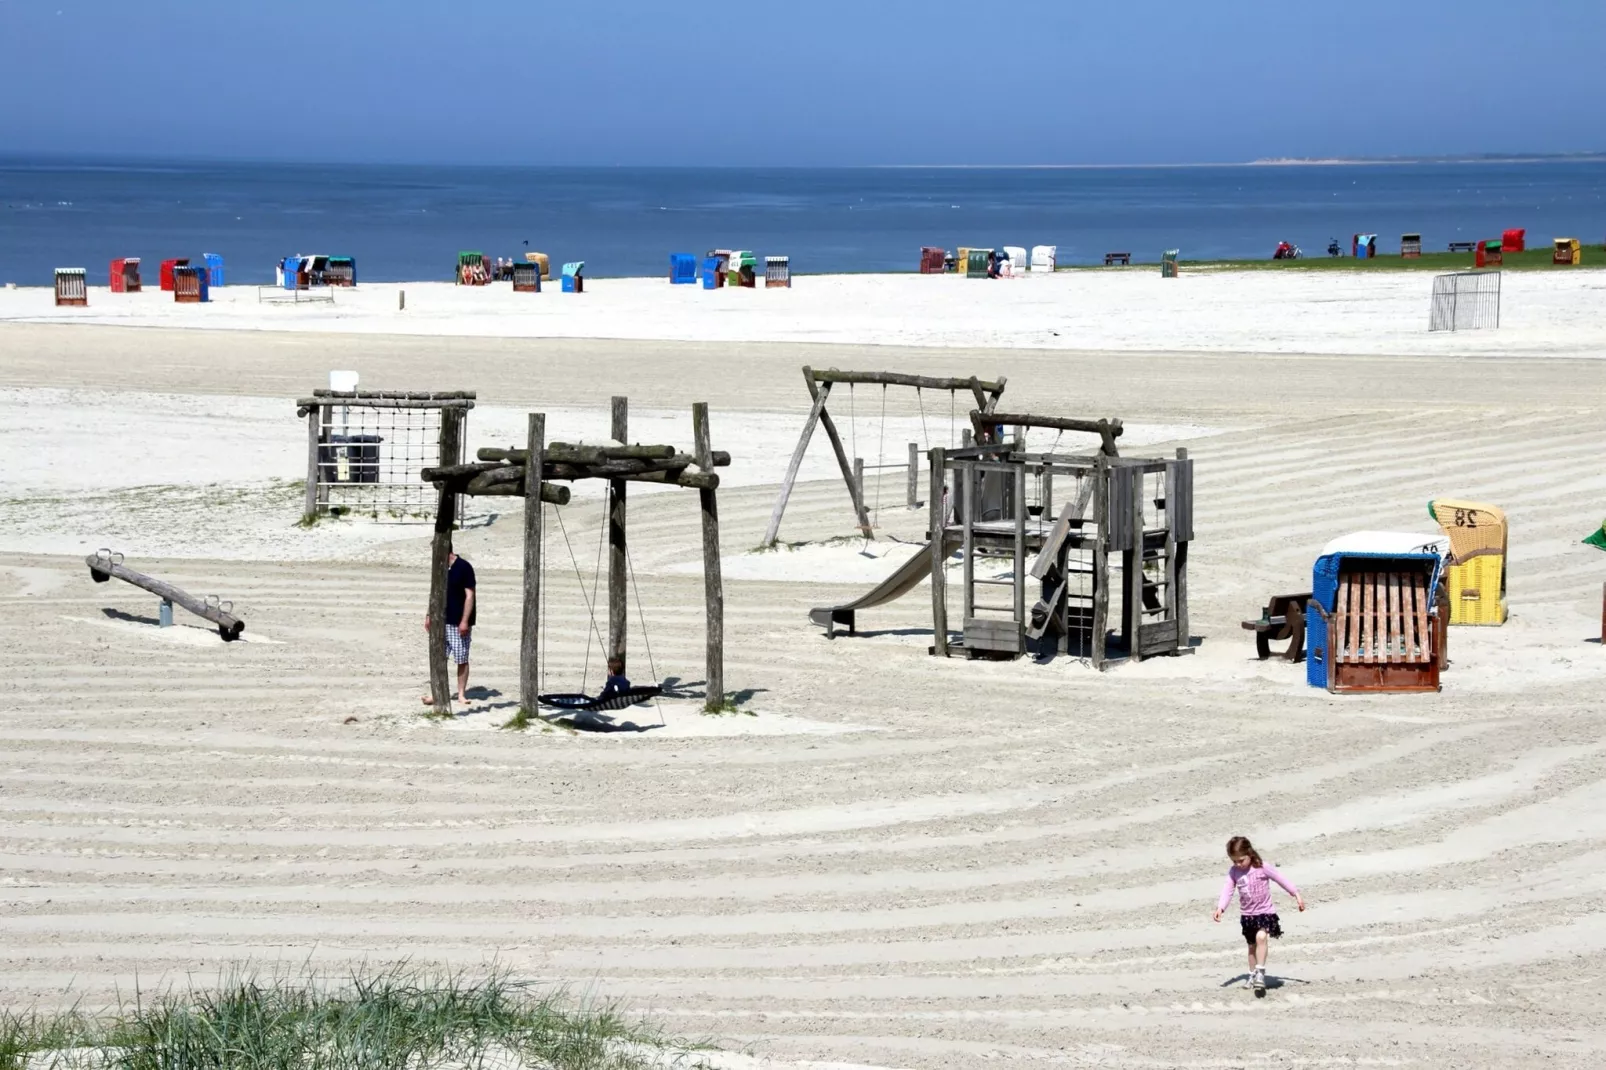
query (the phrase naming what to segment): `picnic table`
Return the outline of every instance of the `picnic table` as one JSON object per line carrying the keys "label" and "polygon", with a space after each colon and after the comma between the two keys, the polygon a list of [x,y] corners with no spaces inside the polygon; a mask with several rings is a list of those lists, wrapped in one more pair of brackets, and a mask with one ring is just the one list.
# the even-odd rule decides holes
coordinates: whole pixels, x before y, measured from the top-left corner
{"label": "picnic table", "polygon": [[1470,253],[1475,251],[1476,243],[1471,241],[1454,241],[1449,243],[1448,247],[1448,251],[1452,253]]}
{"label": "picnic table", "polygon": [[1288,641],[1288,646],[1279,656],[1291,662],[1299,662],[1304,657],[1305,619],[1307,606],[1312,596],[1311,592],[1272,596],[1259,620],[1243,620],[1242,629],[1256,632],[1256,646],[1259,660],[1268,660],[1271,656],[1270,642],[1275,641]]}

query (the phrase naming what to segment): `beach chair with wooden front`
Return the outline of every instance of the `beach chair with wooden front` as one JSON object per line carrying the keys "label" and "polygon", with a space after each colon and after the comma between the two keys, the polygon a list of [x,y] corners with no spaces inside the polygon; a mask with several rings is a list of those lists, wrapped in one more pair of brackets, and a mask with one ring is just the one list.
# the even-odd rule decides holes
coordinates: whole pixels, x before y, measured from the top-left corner
{"label": "beach chair with wooden front", "polygon": [[541,293],[541,273],[539,264],[528,262],[516,263],[512,267],[511,283],[514,292],[527,293]]}
{"label": "beach chair with wooden front", "polygon": [[945,270],[945,250],[937,247],[921,247],[920,274],[942,274]]}
{"label": "beach chair with wooden front", "polygon": [[791,280],[789,256],[765,256],[765,288],[773,287],[790,288]]}
{"label": "beach chair with wooden front", "polygon": [[182,265],[174,268],[174,286],[173,290],[175,303],[204,303],[209,301],[210,278],[207,269],[201,266]]}
{"label": "beach chair with wooden front", "polygon": [[1508,521],[1502,509],[1486,503],[1452,499],[1436,499],[1429,503],[1429,514],[1438,522],[1450,541],[1451,559],[1446,571],[1450,609],[1449,624],[1499,626],[1507,620],[1505,561],[1508,549]]}
{"label": "beach chair with wooden front", "polygon": [[[1351,551],[1329,545],[1313,568],[1313,591],[1307,607],[1307,683],[1334,692],[1418,692],[1439,690],[1445,647],[1444,616],[1438,595],[1443,558],[1432,540],[1402,552],[1391,549],[1386,538],[1367,540],[1365,536],[1389,536],[1393,533],[1358,533],[1354,543],[1365,548]],[[1405,534],[1401,539],[1422,538]]]}
{"label": "beach chair with wooden front", "polygon": [[87,274],[85,268],[56,268],[54,274],[54,302],[56,306],[87,306]]}

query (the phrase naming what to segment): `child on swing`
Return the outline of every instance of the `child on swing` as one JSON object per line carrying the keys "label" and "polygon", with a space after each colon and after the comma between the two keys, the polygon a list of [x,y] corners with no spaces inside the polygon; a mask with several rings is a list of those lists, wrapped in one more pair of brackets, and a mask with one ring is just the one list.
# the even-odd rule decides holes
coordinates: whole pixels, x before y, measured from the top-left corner
{"label": "child on swing", "polygon": [[1299,911],[1304,912],[1307,905],[1296,887],[1273,867],[1265,864],[1249,839],[1242,836],[1234,836],[1227,841],[1226,852],[1232,863],[1223,886],[1212,920],[1219,923],[1236,887],[1239,897],[1241,931],[1248,945],[1248,961],[1251,985],[1257,997],[1265,997],[1265,968],[1270,938],[1280,938],[1282,934],[1278,916],[1273,909],[1270,884],[1274,882],[1295,899]]}
{"label": "child on swing", "polygon": [[631,686],[629,679],[624,676],[624,664],[622,659],[616,655],[607,659],[607,670],[608,674],[603,688],[596,701],[600,702],[613,696],[630,690]]}

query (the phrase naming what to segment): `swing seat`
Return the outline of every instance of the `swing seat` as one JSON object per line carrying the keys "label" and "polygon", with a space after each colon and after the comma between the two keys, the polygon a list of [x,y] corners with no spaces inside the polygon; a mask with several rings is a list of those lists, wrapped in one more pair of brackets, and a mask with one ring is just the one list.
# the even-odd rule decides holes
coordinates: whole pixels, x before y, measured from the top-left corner
{"label": "swing seat", "polygon": [[547,694],[538,696],[538,701],[543,705],[574,712],[608,712],[620,710],[649,701],[662,695],[663,689],[659,686],[643,686],[630,688],[604,698],[590,696],[582,693]]}

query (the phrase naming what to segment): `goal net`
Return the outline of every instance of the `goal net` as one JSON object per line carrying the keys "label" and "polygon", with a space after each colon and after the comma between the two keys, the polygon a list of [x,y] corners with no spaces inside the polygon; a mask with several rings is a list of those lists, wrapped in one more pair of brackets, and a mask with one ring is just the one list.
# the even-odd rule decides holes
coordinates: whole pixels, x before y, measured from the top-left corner
{"label": "goal net", "polygon": [[1433,281],[1429,331],[1453,331],[1499,327],[1501,278],[1500,271],[1471,271],[1436,276]]}

